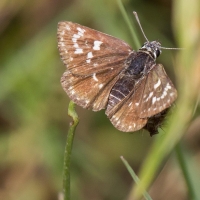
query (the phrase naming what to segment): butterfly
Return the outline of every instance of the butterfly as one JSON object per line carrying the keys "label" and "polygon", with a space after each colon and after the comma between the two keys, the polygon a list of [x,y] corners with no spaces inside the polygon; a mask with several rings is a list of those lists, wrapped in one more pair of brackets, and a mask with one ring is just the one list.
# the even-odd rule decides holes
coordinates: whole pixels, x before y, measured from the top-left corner
{"label": "butterfly", "polygon": [[[160,124],[160,113],[165,113],[165,110],[169,108],[177,98],[177,92],[172,82],[166,73],[162,64],[156,64],[156,59],[161,53],[162,48],[160,43],[156,41],[148,41],[143,31],[135,11],[135,16],[146,39],[144,45],[137,51],[133,50],[127,43],[119,39],[76,23],[66,21],[58,23],[58,29],[57,33],[59,53],[63,62],[66,67],[66,70],[61,78],[61,83],[63,88],[71,100],[81,107],[98,111],[103,109],[113,125],[119,130],[125,132],[133,132],[145,128],[149,131],[151,135],[155,134]],[[155,128],[152,128],[152,122],[155,123]]]}

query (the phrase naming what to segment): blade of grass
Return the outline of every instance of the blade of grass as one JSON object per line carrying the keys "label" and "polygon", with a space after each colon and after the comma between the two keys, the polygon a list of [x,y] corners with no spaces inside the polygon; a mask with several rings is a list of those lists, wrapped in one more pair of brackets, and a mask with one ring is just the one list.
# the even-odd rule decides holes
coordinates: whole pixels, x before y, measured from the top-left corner
{"label": "blade of grass", "polygon": [[121,1],[122,0],[117,0],[118,5],[124,19],[131,33],[132,38],[134,43],[135,43],[137,49],[139,49],[141,46],[137,36],[136,31],[134,31],[135,27],[131,23],[126,11]]}
{"label": "blade of grass", "polygon": [[64,167],[63,180],[63,184],[64,200],[70,200],[70,174],[71,156],[73,143],[75,132],[75,130],[79,122],[78,116],[75,110],[75,104],[71,101],[70,101],[68,109],[68,115],[72,117],[73,121],[73,122],[70,123],[69,131],[68,132],[66,145],[65,149],[64,160]]}
{"label": "blade of grass", "polygon": [[[123,156],[122,156],[120,157],[127,169],[132,177],[136,184],[138,184],[140,181],[138,177],[129,164],[126,159],[125,160]],[[143,195],[146,200],[152,200],[152,199],[149,194],[145,191],[144,191]]]}
{"label": "blade of grass", "polygon": [[186,151],[185,154],[182,146],[180,143],[178,143],[175,149],[176,151],[176,156],[178,161],[184,177],[188,190],[188,193],[189,199],[193,200],[197,200],[200,199],[200,197],[198,197],[198,192],[197,194],[194,187],[195,183],[193,183],[193,179],[192,179],[190,171],[189,173],[188,163],[187,165],[187,160]]}

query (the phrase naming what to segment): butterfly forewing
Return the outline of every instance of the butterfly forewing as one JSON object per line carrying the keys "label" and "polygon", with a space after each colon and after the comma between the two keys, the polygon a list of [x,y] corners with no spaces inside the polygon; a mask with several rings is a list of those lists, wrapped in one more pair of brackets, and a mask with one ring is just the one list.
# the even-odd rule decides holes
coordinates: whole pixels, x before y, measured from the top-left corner
{"label": "butterfly forewing", "polygon": [[68,67],[66,68],[72,72],[70,73],[81,75],[92,75],[93,73],[97,73],[103,71],[107,69],[114,68],[123,67],[121,64],[132,50],[130,46],[123,41],[116,38],[108,35],[86,27],[75,23],[69,22],[60,22],[58,25],[58,46],[61,57],[64,63]]}
{"label": "butterfly forewing", "polygon": [[174,86],[169,78],[166,73],[162,65],[161,64],[157,64],[149,73],[147,76],[146,84],[144,85],[143,94],[141,97],[139,107],[140,113],[139,111],[139,116],[142,118],[150,117],[158,113],[159,113],[169,107],[170,107],[177,97],[177,92]]}
{"label": "butterfly forewing", "polygon": [[83,26],[70,22],[60,22],[58,25],[58,46],[61,57],[63,61],[67,68],[67,71],[63,75],[61,82],[64,89],[71,99],[79,105],[85,108],[91,108],[96,111],[105,108],[110,91],[117,78],[118,75],[124,67],[124,63],[126,59],[131,51],[131,47],[121,40],[108,35]]}

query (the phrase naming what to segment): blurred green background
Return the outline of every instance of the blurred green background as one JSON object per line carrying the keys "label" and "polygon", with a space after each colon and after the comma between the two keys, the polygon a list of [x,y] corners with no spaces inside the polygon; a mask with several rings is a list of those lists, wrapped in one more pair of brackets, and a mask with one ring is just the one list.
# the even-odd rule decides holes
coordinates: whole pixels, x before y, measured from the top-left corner
{"label": "blurred green background", "polygon": [[[112,0],[64,0],[42,0],[28,1],[22,0],[12,1],[0,0],[0,7],[0,199],[13,200],[57,200],[62,193],[62,175],[64,150],[70,119],[67,114],[69,99],[61,87],[60,78],[65,69],[60,59],[57,47],[57,22],[62,21],[72,21],[123,39],[135,49],[136,47],[116,1]],[[148,153],[152,143],[158,137],[163,137],[163,133],[150,138],[148,131],[141,131],[133,133],[123,133],[115,129],[109,121],[103,111],[97,113],[77,107],[77,112],[80,118],[80,122],[77,128],[74,142],[72,158],[71,191],[72,199],[113,200],[127,199],[133,181],[120,159],[121,154],[127,159],[137,174],[144,159]],[[173,5],[172,1],[162,0],[127,0],[123,3],[130,18],[136,29],[142,45],[144,40],[131,11],[137,11],[144,30],[149,40],[158,40],[165,47],[179,47],[173,34],[172,25],[172,19]],[[154,182],[151,186],[149,192],[153,199],[171,199],[182,200],[187,199],[187,187],[176,159],[173,152],[163,163]],[[183,139],[185,153],[195,169],[200,167],[199,155],[200,151],[200,109],[197,102],[197,110],[187,129],[186,134]],[[158,62],[163,64],[168,74],[175,84],[177,70],[174,64],[177,51],[163,50],[163,54],[159,57]]]}

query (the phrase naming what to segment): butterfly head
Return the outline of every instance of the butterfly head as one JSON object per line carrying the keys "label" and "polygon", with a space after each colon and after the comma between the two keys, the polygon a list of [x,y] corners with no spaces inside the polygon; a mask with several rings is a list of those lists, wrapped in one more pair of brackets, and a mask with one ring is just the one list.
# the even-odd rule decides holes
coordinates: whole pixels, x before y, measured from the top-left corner
{"label": "butterfly head", "polygon": [[144,43],[144,45],[139,49],[141,50],[150,52],[154,57],[155,60],[160,55],[162,51],[161,50],[161,44],[159,42],[155,41],[151,41],[151,42],[148,41]]}

